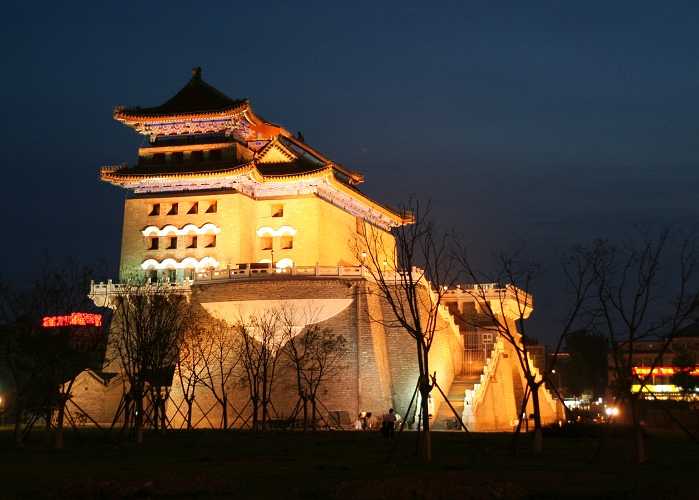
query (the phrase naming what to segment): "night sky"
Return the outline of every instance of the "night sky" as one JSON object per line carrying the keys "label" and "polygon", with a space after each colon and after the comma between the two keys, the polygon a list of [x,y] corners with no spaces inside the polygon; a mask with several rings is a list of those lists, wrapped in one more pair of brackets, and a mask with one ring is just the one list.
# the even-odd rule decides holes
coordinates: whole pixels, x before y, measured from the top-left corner
{"label": "night sky", "polygon": [[255,113],[295,134],[301,130],[307,143],[342,165],[365,174],[362,190],[379,202],[396,206],[414,192],[423,202],[432,199],[439,222],[461,232],[478,261],[497,250],[510,251],[519,244],[549,272],[532,286],[535,306],[528,333],[547,341],[553,335],[563,302],[557,254],[575,243],[589,243],[596,238],[623,239],[641,225],[688,227],[699,220],[699,2],[447,2],[426,6],[427,2],[234,2],[26,2],[5,5],[0,21],[2,68],[0,91],[4,233],[0,277],[22,276],[31,271],[45,247],[56,261],[69,253],[90,264],[106,258],[109,275],[117,277],[124,190],[99,181],[100,166],[135,163],[143,137],[112,119],[113,106],[156,106],[170,98],[191,78],[192,67],[202,66],[202,79],[232,98],[249,98]]}

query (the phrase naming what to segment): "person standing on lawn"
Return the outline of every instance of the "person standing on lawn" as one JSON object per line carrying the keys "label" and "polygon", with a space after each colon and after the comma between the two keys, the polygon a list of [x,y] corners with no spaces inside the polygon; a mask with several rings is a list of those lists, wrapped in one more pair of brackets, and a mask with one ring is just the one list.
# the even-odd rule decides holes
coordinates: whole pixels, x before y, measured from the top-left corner
{"label": "person standing on lawn", "polygon": [[384,415],[384,422],[386,426],[385,437],[394,438],[394,431],[396,419],[393,408],[391,408],[388,414]]}

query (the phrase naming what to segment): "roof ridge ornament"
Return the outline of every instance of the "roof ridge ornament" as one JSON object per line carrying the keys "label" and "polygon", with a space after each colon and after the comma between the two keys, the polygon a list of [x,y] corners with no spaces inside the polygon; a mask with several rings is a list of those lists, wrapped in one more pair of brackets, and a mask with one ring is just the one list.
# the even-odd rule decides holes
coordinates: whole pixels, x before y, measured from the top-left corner
{"label": "roof ridge ornament", "polygon": [[198,78],[196,79],[201,79],[201,67],[197,67],[192,70],[193,77]]}

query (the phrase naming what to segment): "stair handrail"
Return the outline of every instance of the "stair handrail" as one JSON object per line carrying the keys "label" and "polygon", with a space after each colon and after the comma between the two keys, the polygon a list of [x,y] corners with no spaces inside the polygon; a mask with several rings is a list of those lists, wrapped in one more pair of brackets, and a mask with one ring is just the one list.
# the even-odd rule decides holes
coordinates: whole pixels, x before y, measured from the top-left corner
{"label": "stair handrail", "polygon": [[475,384],[473,391],[472,408],[474,415],[480,405],[484,401],[487,390],[497,370],[497,366],[504,351],[504,342],[500,337],[495,344],[481,375],[479,384]]}

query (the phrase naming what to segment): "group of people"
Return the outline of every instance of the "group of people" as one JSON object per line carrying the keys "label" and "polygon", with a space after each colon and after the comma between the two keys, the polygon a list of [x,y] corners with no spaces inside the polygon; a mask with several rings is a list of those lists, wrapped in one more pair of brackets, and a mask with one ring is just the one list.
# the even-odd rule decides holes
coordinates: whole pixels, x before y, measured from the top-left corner
{"label": "group of people", "polygon": [[[395,413],[393,408],[391,408],[388,413],[383,415],[381,429],[380,428],[382,435],[386,438],[392,438],[394,437],[396,422],[400,421],[401,417]],[[360,430],[372,427],[366,423],[366,417],[363,423],[361,414],[360,416],[352,425],[355,430]]]}

